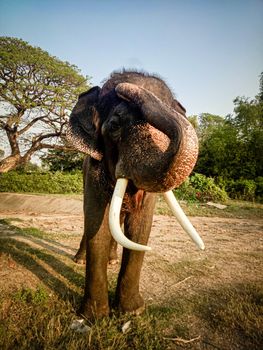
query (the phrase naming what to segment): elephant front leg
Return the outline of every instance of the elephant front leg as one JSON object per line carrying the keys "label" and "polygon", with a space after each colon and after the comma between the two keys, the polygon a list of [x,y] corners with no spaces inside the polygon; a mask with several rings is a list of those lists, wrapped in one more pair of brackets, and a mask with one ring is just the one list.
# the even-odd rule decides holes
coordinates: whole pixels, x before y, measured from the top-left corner
{"label": "elephant front leg", "polygon": [[[121,270],[119,275],[116,293],[116,303],[118,307],[121,312],[126,312],[138,315],[142,313],[145,308],[145,304],[143,299],[139,291],[139,285],[141,269],[144,256],[144,252],[137,252],[124,249],[123,253],[122,264]],[[139,243],[145,243],[144,241]]]}
{"label": "elephant front leg", "polygon": [[[144,252],[129,250],[125,248],[123,254],[121,268],[118,279],[116,294],[116,302],[122,312],[129,312],[137,315],[143,312],[145,308],[145,304],[139,290],[140,275],[144,256]],[[155,196],[147,193],[144,199],[144,204],[140,210],[137,210],[133,213],[127,215],[125,221],[125,233],[129,239],[130,239],[134,242],[146,245],[149,237],[152,224],[152,219],[155,202]]]}
{"label": "elephant front leg", "polygon": [[[81,307],[79,313],[91,321],[109,314],[108,286],[107,277],[107,268],[110,246],[111,237],[109,232],[107,216],[108,218],[108,210],[106,208],[103,219],[98,221],[100,215],[94,216],[89,215],[85,216],[86,247],[86,268],[85,291]],[[95,233],[95,228],[99,229]]]}

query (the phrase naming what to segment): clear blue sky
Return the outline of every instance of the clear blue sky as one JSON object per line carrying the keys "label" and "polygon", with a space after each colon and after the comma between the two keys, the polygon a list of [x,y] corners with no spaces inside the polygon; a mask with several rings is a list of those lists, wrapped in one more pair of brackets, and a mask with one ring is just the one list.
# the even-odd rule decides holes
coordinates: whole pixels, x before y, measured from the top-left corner
{"label": "clear blue sky", "polygon": [[181,102],[186,108],[189,115],[207,112],[224,116],[233,111],[233,99],[237,96],[254,97],[259,91],[259,76],[263,69],[263,0],[119,0],[0,0],[0,31],[1,35],[21,38],[33,45],[46,50],[51,54],[78,66],[83,74],[91,76],[93,85],[100,85],[102,80],[109,75],[111,71],[124,67],[141,69],[158,74],[163,77]]}

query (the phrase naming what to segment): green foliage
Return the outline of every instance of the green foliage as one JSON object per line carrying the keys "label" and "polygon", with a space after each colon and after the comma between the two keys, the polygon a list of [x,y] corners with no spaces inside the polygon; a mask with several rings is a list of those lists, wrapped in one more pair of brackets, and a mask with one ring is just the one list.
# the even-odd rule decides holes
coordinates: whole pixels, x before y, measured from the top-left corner
{"label": "green foliage", "polygon": [[41,167],[38,165],[34,163],[30,162],[27,163],[22,165],[18,167],[17,166],[16,172],[23,173],[40,172],[42,172],[43,171]]}
{"label": "green foliage", "polygon": [[26,42],[20,39],[9,37],[0,37],[0,70],[2,74],[1,78],[5,81],[1,96],[3,100],[20,109],[24,110],[39,107],[53,108],[55,103],[61,106],[68,107],[70,102],[76,98],[77,94],[86,89],[86,78],[80,75],[79,69],[74,65],[60,60],[38,47],[33,47]]}
{"label": "green foliage", "polygon": [[222,177],[235,180],[242,179],[252,180],[262,175],[263,171],[263,160],[262,156],[263,142],[263,103],[259,96],[252,100],[243,97],[239,97],[234,100],[235,107],[233,115],[228,115],[225,119],[220,117],[207,114],[203,114],[198,118],[194,119],[200,143],[200,149],[199,158],[194,170],[207,176],[218,177]]}
{"label": "green foliage", "polygon": [[[48,193],[53,194],[64,193],[82,193],[83,182],[82,177],[82,172],[78,171],[74,173],[51,172],[45,173],[38,172],[26,173],[15,172],[11,172],[0,175],[0,192],[19,192]],[[226,192],[217,186],[212,178],[207,178],[203,175],[199,174],[195,174],[189,178],[175,191],[178,198],[183,200],[194,201],[200,201],[202,202],[210,200],[217,201],[225,201],[227,198]]]}
{"label": "green foliage", "polygon": [[19,192],[48,193],[52,194],[65,193],[82,193],[83,184],[82,183],[82,172],[77,172],[74,174],[67,174],[59,172],[53,173],[26,173],[8,172],[10,173],[0,174],[0,192]]}
{"label": "green foliage", "polygon": [[263,176],[259,177],[255,179],[256,187],[256,199],[258,198],[260,202],[263,202],[263,177],[261,177]]}
{"label": "green foliage", "polygon": [[[220,177],[215,181],[212,177],[207,177],[201,174],[195,173],[186,180],[175,192],[178,199],[193,202],[201,202],[214,201],[223,202],[227,200],[228,196],[233,199],[250,200],[258,200],[260,203],[263,199],[263,177],[258,177],[256,181],[243,179],[236,180],[230,180]],[[14,171],[0,175],[0,192],[42,193],[57,194],[81,194],[83,191],[83,176],[81,171],[76,170],[74,173],[58,172],[32,172]]]}
{"label": "green foliage", "polygon": [[228,198],[227,194],[225,190],[216,185],[213,178],[207,177],[201,174],[196,173],[189,177],[179,188],[175,190],[175,193],[178,198],[182,200],[195,201],[205,202],[210,201],[217,201],[224,202]]}
{"label": "green foliage", "polygon": [[234,199],[251,200],[255,200],[256,194],[256,186],[257,188],[256,182],[252,180],[243,179],[239,179],[235,181],[234,180],[230,180],[226,181],[225,186],[226,190],[230,197]]}
{"label": "green foliage", "polygon": [[58,171],[64,171],[66,172],[78,170],[82,170],[83,161],[85,156],[81,153],[74,151],[70,152],[66,152],[62,150],[49,150],[47,154],[41,158],[43,166],[48,168],[49,170],[53,172]]}

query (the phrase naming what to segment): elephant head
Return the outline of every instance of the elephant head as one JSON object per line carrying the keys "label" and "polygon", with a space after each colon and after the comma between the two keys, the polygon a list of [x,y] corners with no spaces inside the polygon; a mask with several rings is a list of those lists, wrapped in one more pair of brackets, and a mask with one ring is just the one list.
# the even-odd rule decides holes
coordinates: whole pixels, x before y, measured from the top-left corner
{"label": "elephant head", "polygon": [[95,87],[80,95],[78,101],[71,114],[67,134],[67,139],[79,151],[86,153],[99,162],[104,162],[110,177],[113,182],[119,179],[128,179],[136,188],[150,192],[166,192],[179,186],[191,172],[196,162],[198,151],[198,140],[194,129],[185,116],[185,110],[177,100],[175,100],[170,90],[162,80],[156,77],[136,72],[123,72],[121,73],[113,73],[109,79],[105,82],[102,88]]}

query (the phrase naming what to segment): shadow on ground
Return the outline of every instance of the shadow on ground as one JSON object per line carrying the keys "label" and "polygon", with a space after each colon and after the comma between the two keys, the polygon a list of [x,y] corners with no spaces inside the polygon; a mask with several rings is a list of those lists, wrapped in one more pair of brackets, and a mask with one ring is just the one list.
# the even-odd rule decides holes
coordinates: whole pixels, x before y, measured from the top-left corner
{"label": "shadow on ground", "polygon": [[64,299],[79,299],[82,292],[80,290],[84,285],[84,274],[77,272],[74,268],[70,266],[72,256],[61,249],[66,247],[54,240],[41,238],[36,238],[31,236],[24,230],[11,224],[4,220],[1,220],[0,232],[2,231],[0,238],[0,254],[4,254],[11,258],[19,265],[27,269],[39,279],[43,284],[60,297]]}

